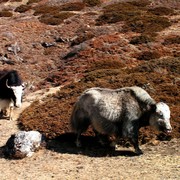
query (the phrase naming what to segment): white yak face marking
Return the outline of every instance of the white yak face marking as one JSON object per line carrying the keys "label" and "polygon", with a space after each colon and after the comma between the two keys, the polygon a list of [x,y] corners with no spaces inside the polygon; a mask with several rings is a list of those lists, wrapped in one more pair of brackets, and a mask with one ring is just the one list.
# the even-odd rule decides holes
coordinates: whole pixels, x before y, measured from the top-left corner
{"label": "white yak face marking", "polygon": [[158,103],[157,103],[156,107],[157,107],[156,111],[159,115],[161,117],[166,120],[169,120],[170,118],[170,110],[168,105],[162,102]]}
{"label": "white yak face marking", "polygon": [[162,102],[160,102],[156,104],[156,111],[150,118],[150,125],[154,126],[156,129],[167,132],[171,132],[172,128],[170,122],[170,110],[168,105]]}
{"label": "white yak face marking", "polygon": [[21,85],[19,86],[12,86],[10,87],[13,91],[16,98],[15,105],[16,107],[20,108],[22,103],[22,99],[23,91],[24,87]]}

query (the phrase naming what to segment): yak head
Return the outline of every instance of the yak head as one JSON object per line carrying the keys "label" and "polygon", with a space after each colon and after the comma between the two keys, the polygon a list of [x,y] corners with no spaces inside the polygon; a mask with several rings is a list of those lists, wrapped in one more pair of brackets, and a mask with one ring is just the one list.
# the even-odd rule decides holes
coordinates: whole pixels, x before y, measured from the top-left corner
{"label": "yak head", "polygon": [[170,110],[168,105],[162,102],[160,102],[154,105],[154,110],[151,115],[150,118],[150,122],[149,120],[150,125],[156,128],[157,130],[169,133],[173,130],[172,129],[170,122]]}
{"label": "yak head", "polygon": [[6,84],[7,88],[12,90],[13,92],[13,97],[12,97],[14,104],[14,106],[20,108],[22,104],[22,98],[24,90],[24,84],[21,84],[17,86],[12,86],[8,85],[8,81],[7,79]]}

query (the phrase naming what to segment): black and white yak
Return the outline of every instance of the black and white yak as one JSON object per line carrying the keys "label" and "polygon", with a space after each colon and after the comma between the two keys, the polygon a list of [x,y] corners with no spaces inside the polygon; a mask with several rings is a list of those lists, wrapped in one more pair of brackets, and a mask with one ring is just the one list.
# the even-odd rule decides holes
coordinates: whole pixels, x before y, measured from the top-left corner
{"label": "black and white yak", "polygon": [[162,102],[156,103],[145,90],[136,86],[132,87],[126,87],[114,90],[102,88],[91,88],[84,91],[75,104],[71,117],[70,122],[73,130],[77,135],[76,145],[81,147],[80,137],[81,133],[85,132],[91,124],[96,133],[101,134],[108,135],[108,136],[112,135],[116,137],[128,138],[131,142],[135,149],[135,153],[139,155],[143,153],[139,147],[138,140],[139,128],[150,125],[158,130],[166,132],[171,132],[172,128],[170,122],[170,110],[167,104]]}
{"label": "black and white yak", "polygon": [[8,71],[4,71],[0,72],[0,108],[1,114],[6,114],[8,109],[9,113],[9,117],[11,121],[12,119],[12,112],[14,107],[20,108],[22,104],[22,98],[24,87],[21,78],[16,70],[12,70]]}

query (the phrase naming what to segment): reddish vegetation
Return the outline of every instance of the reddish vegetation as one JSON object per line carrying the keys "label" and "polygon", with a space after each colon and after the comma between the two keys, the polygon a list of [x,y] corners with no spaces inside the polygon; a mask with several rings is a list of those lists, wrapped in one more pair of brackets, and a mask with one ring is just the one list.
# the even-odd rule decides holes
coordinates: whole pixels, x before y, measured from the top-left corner
{"label": "reddish vegetation", "polygon": [[[88,70],[85,74],[81,81],[76,83],[72,83],[62,88],[58,93],[47,98],[42,103],[36,102],[30,106],[27,110],[23,112],[20,118],[21,124],[20,122],[21,128],[28,130],[33,129],[39,130],[43,133],[49,138],[53,138],[65,133],[71,132],[69,125],[69,120],[74,102],[76,101],[78,96],[87,88],[97,86],[102,87],[115,88],[119,88],[125,86],[137,85],[146,89],[152,96],[156,101],[163,101],[169,104],[171,108],[173,132],[171,136],[163,134],[157,134],[157,136],[153,136],[154,132],[148,128],[141,129],[141,135],[140,139],[141,143],[146,143],[152,138],[156,138],[162,140],[176,137],[180,138],[179,129],[180,131],[179,116],[179,111],[178,111],[180,99],[180,95],[178,89],[179,84],[174,81],[178,73],[180,65],[179,59],[173,59],[169,59],[149,61],[148,63],[144,63],[132,69],[124,69],[123,65],[117,61],[102,61],[94,63]],[[91,129],[85,134],[90,135],[92,134]]]}

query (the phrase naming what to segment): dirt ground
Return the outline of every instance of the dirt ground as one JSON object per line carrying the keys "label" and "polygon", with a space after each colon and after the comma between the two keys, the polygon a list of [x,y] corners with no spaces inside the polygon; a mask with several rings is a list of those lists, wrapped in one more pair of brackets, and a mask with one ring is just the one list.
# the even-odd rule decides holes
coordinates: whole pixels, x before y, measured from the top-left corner
{"label": "dirt ground", "polygon": [[[82,180],[91,179],[95,180],[98,179],[133,179],[157,179],[170,179],[172,180],[179,179],[180,175],[180,143],[179,139],[173,139],[170,141],[163,141],[152,144],[140,145],[144,153],[142,156],[134,156],[133,148],[125,148],[118,146],[116,150],[106,149],[95,144],[93,137],[83,137],[84,147],[81,149],[77,149],[74,144],[74,140],[71,135],[67,134],[53,140],[49,140],[46,148],[43,148],[36,152],[32,157],[19,160],[6,159],[1,153],[0,160],[0,164],[1,170],[0,179],[4,180],[11,179],[15,180],[36,179],[48,180],[51,179],[84,179]],[[0,142],[0,146],[3,147],[10,135],[18,131],[17,120],[10,121],[5,119],[0,119],[0,134],[1,138]],[[13,116],[17,118],[21,111],[28,106],[34,101],[47,95],[47,93],[54,93],[58,88],[53,88],[48,91],[39,91],[28,95],[23,103],[23,106],[21,110],[16,109]]]}

